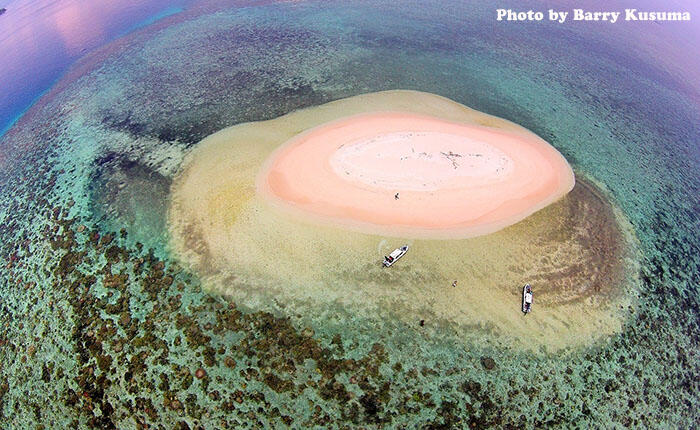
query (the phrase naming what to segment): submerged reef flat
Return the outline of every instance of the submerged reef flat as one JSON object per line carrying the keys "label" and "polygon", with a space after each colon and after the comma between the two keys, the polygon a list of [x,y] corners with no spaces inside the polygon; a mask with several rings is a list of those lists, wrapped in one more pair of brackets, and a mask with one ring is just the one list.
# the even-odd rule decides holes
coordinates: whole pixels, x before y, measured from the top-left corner
{"label": "submerged reef flat", "polygon": [[[81,60],[0,138],[0,429],[418,428],[693,428],[700,419],[699,301],[700,121],[692,79],[676,79],[681,62],[659,63],[668,44],[652,58],[591,27],[493,26],[493,7],[484,2],[426,1],[414,8],[389,0],[328,2],[221,2],[173,15],[119,39]],[[399,88],[430,92],[521,125],[551,144],[573,167],[577,183],[566,196],[519,222],[493,234],[453,241],[455,257],[435,258],[451,240],[412,239],[410,252],[388,271],[376,267],[383,254],[404,243],[402,236],[376,235],[300,219],[256,196],[255,177],[273,149],[304,129],[280,127],[250,139],[268,146],[240,145],[240,182],[207,209],[191,219],[189,254],[173,249],[171,190],[179,189],[187,175],[183,160],[197,157],[202,139],[228,127],[267,120],[348,97]],[[498,301],[482,302],[496,313],[475,324],[482,312],[464,290],[469,282],[480,295],[492,288]],[[538,351],[507,332],[506,308],[531,329],[526,335]],[[524,276],[536,287],[532,314],[522,317],[519,298]],[[568,319],[541,318],[568,306],[577,322],[592,310],[582,329],[563,326]],[[538,335],[558,328],[572,334],[581,329],[582,343],[559,336],[550,346]],[[339,265],[320,258],[322,251],[337,257],[339,242],[352,245]],[[628,235],[636,236],[639,255],[626,255]],[[594,323],[611,333],[592,337],[587,332]],[[617,279],[638,263],[629,283]],[[222,252],[229,237],[238,254]],[[236,227],[240,238],[220,234]],[[454,268],[463,276],[453,289]],[[202,192],[221,182],[213,176]]]}
{"label": "submerged reef flat", "polygon": [[[266,186],[256,188],[256,178],[283,174],[268,166],[285,155],[268,155],[292,135],[302,132],[304,140],[318,133],[317,124],[350,114],[353,121],[364,119],[362,112],[406,111],[489,125],[489,134],[501,129],[527,133],[516,125],[433,95],[412,91],[389,91],[350,98],[289,114],[273,120],[237,125],[212,135],[196,146],[184,161],[182,173],[174,179],[169,217],[172,247],[185,264],[207,279],[208,288],[243,302],[310,303],[297,308],[297,312],[328,312],[328,308],[345,307],[371,318],[374,313],[390,315],[408,323],[417,317],[459,324],[464,332],[479,324],[523,348],[555,350],[588,344],[620,329],[634,290],[636,269],[634,239],[625,220],[588,181],[582,181],[571,194],[515,224],[488,236],[471,225],[465,239],[463,226],[449,224],[455,213],[493,210],[483,197],[485,209],[459,206],[467,198],[467,205],[478,206],[480,199],[469,200],[469,191],[480,194],[483,175],[472,181],[449,177],[457,184],[443,189],[404,193],[398,202],[408,216],[398,216],[399,230],[388,224],[367,231],[326,217],[321,220],[280,208],[279,199],[268,199]],[[341,207],[363,204],[369,217],[390,219],[396,186],[363,188],[348,195],[345,189],[335,190],[336,182],[324,180],[329,163],[319,161],[319,194],[295,198],[294,202],[332,202],[334,193]],[[517,313],[520,287],[530,281],[537,293],[538,310],[525,320]],[[547,185],[557,198],[573,186],[573,174],[564,161],[562,171],[554,170],[553,183]],[[382,269],[380,258],[404,241],[411,243],[411,252],[390,270]],[[432,216],[438,221],[446,219],[451,229],[422,229],[422,222],[430,222],[426,198],[447,205]],[[524,157],[522,171],[541,161],[529,160],[529,140],[509,150]],[[315,173],[316,166],[291,162],[287,175]],[[499,190],[512,189],[514,184],[499,176],[496,189],[484,188],[499,203]],[[531,193],[514,196],[515,201],[530,203],[516,208],[531,210]],[[349,138],[340,121],[325,126]],[[400,114],[418,128],[423,117]],[[552,196],[536,191],[535,207]],[[294,189],[293,178],[275,179]],[[417,220],[417,226],[400,224],[404,219]],[[564,159],[552,149],[555,162]],[[313,153],[301,156],[305,160],[318,155]],[[480,237],[468,238],[476,231],[483,233]],[[375,116],[385,125],[386,115]],[[379,200],[378,204],[367,203],[366,199]],[[330,148],[339,145],[331,139]]]}

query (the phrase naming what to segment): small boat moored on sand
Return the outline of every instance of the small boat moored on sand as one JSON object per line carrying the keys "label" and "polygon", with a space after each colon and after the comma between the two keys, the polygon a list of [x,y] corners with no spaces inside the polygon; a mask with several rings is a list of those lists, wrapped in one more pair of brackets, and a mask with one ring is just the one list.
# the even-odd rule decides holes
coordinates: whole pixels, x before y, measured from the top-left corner
{"label": "small boat moored on sand", "polygon": [[384,259],[382,263],[384,267],[389,267],[392,265],[408,251],[408,245],[405,245],[392,251],[389,255],[384,257]]}
{"label": "small boat moored on sand", "polygon": [[525,314],[529,313],[531,311],[532,301],[533,296],[532,291],[530,284],[526,284],[523,289],[523,293],[522,310]]}

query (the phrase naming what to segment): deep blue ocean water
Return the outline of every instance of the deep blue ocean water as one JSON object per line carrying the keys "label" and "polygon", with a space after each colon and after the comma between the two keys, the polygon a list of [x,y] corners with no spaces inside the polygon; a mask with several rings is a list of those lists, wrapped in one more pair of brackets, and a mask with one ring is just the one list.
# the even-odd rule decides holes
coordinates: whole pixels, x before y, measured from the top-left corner
{"label": "deep blue ocean water", "polygon": [[4,133],[18,118],[56,82],[75,61],[87,53],[131,32],[140,29],[168,16],[181,12],[190,5],[191,1],[166,2],[157,0],[145,2],[130,1],[113,4],[104,1],[92,2],[88,5],[77,1],[28,1],[0,2],[0,7],[7,10],[0,18],[0,51],[3,57],[0,63],[0,73],[5,77],[0,95],[0,136]]}

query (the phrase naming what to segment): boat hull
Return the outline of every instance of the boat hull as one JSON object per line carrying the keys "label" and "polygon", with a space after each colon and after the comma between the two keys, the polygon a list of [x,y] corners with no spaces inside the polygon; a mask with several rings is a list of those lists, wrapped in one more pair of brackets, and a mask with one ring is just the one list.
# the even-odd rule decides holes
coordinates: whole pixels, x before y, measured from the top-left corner
{"label": "boat hull", "polygon": [[407,244],[405,246],[398,248],[391,253],[387,256],[385,256],[382,262],[383,267],[389,267],[391,266],[406,253],[408,249]]}

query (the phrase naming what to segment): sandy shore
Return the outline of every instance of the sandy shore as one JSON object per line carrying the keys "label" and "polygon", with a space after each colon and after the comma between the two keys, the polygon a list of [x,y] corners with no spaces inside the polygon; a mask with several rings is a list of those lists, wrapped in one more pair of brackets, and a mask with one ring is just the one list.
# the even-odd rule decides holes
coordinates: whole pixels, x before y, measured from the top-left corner
{"label": "sandy shore", "polygon": [[[231,297],[236,303],[256,309],[265,307],[285,313],[329,315],[346,312],[371,318],[382,316],[417,324],[418,319],[458,325],[458,336],[497,339],[524,348],[557,350],[571,346],[585,345],[618,331],[629,312],[628,273],[638,273],[628,258],[632,230],[595,187],[580,179],[569,193],[566,180],[559,183],[564,197],[546,206],[546,195],[555,200],[555,169],[547,164],[561,155],[524,128],[435,95],[411,91],[388,91],[349,98],[302,110],[272,120],[241,124],[220,131],[204,139],[190,152],[172,186],[168,221],[171,248],[181,261],[200,276],[206,288]],[[360,118],[355,115],[384,118],[392,111],[440,123],[440,129],[428,128],[406,131],[402,121],[397,130],[379,123],[382,133],[359,134],[341,148],[329,146],[315,152],[331,184],[381,196],[380,205],[412,205],[410,196],[426,196],[451,190],[466,194],[463,183],[470,182],[475,188],[507,186],[527,197],[535,186],[543,188],[543,208],[517,223],[487,235],[461,239],[447,226],[442,231],[456,238],[448,241],[433,229],[422,229],[426,237],[417,238],[416,227],[407,224],[397,231],[390,226],[339,220],[333,216],[313,214],[273,195],[262,194],[259,189],[276,160],[293,159],[280,156],[293,149],[295,139],[303,139],[337,121]],[[523,319],[520,309],[522,283],[531,282],[535,290],[535,311]],[[412,246],[408,254],[389,271],[381,267],[382,256],[406,242]],[[489,162],[460,164],[466,157],[455,157],[457,169],[446,156],[427,158],[427,154],[447,150],[462,154],[479,153]],[[526,148],[538,164],[524,164],[505,140]],[[391,148],[392,158],[381,160],[376,153],[383,148]],[[508,179],[517,174],[525,181],[520,189]],[[476,132],[508,139],[474,139]],[[413,205],[425,223],[429,222],[421,205]],[[408,136],[418,155],[403,147]],[[538,170],[527,170],[551,168],[551,182]],[[324,182],[309,180],[323,192]],[[399,201],[394,199],[395,188],[401,188]],[[447,142],[447,147],[435,146],[434,141]],[[291,174],[306,174],[290,166]],[[445,133],[443,124],[456,129]],[[558,167],[569,172],[564,160]]]}
{"label": "sandy shore", "polygon": [[395,234],[412,237],[450,238],[471,237],[494,232],[519,221],[562,197],[574,187],[574,176],[570,166],[556,149],[532,133],[523,131],[512,131],[407,112],[373,112],[332,121],[296,136],[276,150],[268,160],[257,181],[257,191],[283,207],[329,222],[336,222],[372,233]]}

